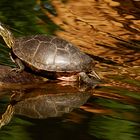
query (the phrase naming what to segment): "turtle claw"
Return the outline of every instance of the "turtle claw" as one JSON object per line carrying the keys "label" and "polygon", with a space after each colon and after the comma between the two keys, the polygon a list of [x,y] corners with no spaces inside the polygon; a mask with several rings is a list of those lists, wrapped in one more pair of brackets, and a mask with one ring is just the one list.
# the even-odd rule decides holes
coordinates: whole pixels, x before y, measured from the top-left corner
{"label": "turtle claw", "polygon": [[101,79],[95,71],[93,70],[89,75],[88,73],[89,76],[94,77],[98,80],[101,81]]}

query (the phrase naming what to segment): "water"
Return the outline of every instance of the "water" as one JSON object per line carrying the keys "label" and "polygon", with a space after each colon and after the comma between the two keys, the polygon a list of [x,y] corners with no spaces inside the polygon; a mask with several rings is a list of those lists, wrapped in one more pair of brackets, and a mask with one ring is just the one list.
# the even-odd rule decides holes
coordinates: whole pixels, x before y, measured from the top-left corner
{"label": "water", "polygon": [[[0,7],[0,20],[7,25],[16,37],[25,35],[38,34],[56,34],[72,42],[77,45],[94,59],[96,63],[96,70],[102,79],[102,83],[97,86],[91,93],[90,96],[85,97],[80,104],[72,110],[66,109],[67,113],[62,114],[62,116],[58,116],[48,117],[41,119],[30,117],[22,114],[16,113],[13,115],[9,123],[1,128],[0,133],[0,140],[16,140],[14,139],[20,140],[51,139],[51,140],[60,139],[95,140],[93,139],[102,140],[139,140],[140,138],[139,132],[140,126],[140,121],[139,117],[140,113],[140,66],[139,68],[140,60],[140,49],[139,14],[140,2],[132,0],[123,1],[117,0],[104,0],[94,1],[87,0],[86,2],[69,0],[65,1],[52,0],[51,3],[48,1],[39,1],[41,0],[27,2],[25,0],[21,2],[16,0],[11,3],[5,0],[1,0]],[[24,86],[20,84],[15,88],[15,85],[9,85],[4,80],[5,84],[0,89],[0,112],[1,116],[6,110],[11,101],[11,95],[13,95],[17,89],[21,88],[20,93],[26,86],[25,83],[30,82],[31,79],[25,81]],[[0,55],[0,64],[14,67],[15,65],[11,61],[8,53],[9,49],[6,48],[2,39],[1,38]],[[57,92],[61,89],[61,92],[69,93],[71,88],[65,88],[63,89],[57,87],[53,92]],[[72,90],[73,95],[81,94],[81,91],[77,90]],[[13,80],[21,82],[19,75]],[[44,86],[39,93],[43,93]],[[56,88],[51,88],[47,91],[51,91]],[[87,91],[85,91],[83,95],[87,95]],[[11,91],[11,87],[15,89]],[[73,99],[77,99],[75,95]],[[26,87],[31,88],[30,85]],[[24,92],[30,92],[25,90]],[[67,99],[71,99],[69,96]]]}

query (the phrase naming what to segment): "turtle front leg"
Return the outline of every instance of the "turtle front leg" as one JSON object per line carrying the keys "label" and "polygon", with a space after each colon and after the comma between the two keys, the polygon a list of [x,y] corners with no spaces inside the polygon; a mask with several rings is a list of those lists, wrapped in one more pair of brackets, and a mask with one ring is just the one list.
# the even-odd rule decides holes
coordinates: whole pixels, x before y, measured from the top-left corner
{"label": "turtle front leg", "polygon": [[80,82],[82,82],[86,84],[91,87],[95,87],[99,82],[98,80],[91,78],[84,72],[80,72],[79,74],[79,78]]}
{"label": "turtle front leg", "polygon": [[17,58],[13,60],[15,61],[15,63],[18,67],[12,69],[12,71],[21,72],[25,69],[25,67],[21,60]]}
{"label": "turtle front leg", "polygon": [[25,67],[20,59],[16,57],[13,58],[12,53],[11,51],[9,54],[9,55],[11,59],[17,66],[16,68],[12,68],[12,71],[21,72],[25,69]]}

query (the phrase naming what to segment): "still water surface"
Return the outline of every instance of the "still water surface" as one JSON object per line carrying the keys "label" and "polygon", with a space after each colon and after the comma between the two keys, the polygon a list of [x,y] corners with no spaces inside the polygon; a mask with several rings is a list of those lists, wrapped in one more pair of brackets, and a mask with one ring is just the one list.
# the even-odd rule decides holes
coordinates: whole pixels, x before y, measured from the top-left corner
{"label": "still water surface", "polygon": [[[7,0],[1,0],[0,5],[0,21],[8,25],[15,36],[20,36],[34,34],[56,34],[72,42],[78,46],[84,51],[92,56],[96,62],[96,70],[102,79],[104,81],[91,91],[89,96],[87,91],[84,92],[72,90],[74,97],[63,98],[62,94],[58,96],[60,100],[59,103],[66,101],[71,103],[71,105],[76,104],[73,110],[68,108],[62,107],[64,109],[59,117],[54,116],[54,114],[49,118],[38,119],[30,110],[25,109],[29,114],[31,113],[33,117],[20,113],[15,113],[9,123],[1,128],[0,133],[0,140],[36,140],[40,139],[45,140],[53,140],[64,139],[73,140],[73,139],[80,140],[140,140],[140,83],[140,60],[140,33],[139,18],[140,2],[133,0],[113,0],[107,0],[92,1],[88,0],[83,3],[83,0],[79,1],[68,0],[63,2],[58,0],[47,1],[43,0],[18,1],[16,0],[11,3]],[[0,112],[1,116],[6,110],[11,101],[11,97],[13,90],[0,88]],[[1,38],[0,51],[0,64],[5,65],[14,66],[9,57],[8,50]],[[29,104],[23,100],[13,105],[18,106],[21,102],[20,110],[25,105]],[[61,92],[70,93],[72,88],[61,89]],[[49,94],[54,90],[58,93],[58,87],[52,89],[50,85]],[[43,93],[43,98],[44,100],[48,93]],[[40,100],[38,98],[34,98],[36,103]],[[45,92],[39,89],[39,93]],[[82,95],[83,96],[75,96],[75,94]],[[70,102],[75,98],[75,102]],[[22,84],[21,89],[24,88]]]}

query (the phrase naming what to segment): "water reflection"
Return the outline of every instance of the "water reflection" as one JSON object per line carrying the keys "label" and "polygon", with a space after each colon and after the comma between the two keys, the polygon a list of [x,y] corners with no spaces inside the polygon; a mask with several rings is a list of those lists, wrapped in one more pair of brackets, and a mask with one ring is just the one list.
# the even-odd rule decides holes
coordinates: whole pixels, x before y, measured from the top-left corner
{"label": "water reflection", "polygon": [[[47,83],[46,86],[46,88],[39,89],[35,89],[25,90],[26,91],[19,93],[18,91],[18,96],[15,92],[14,98],[12,95],[11,102],[17,102],[14,106],[14,113],[17,114],[24,115],[33,118],[41,118],[54,117],[61,116],[65,113],[69,113],[70,112],[75,108],[77,108],[84,104],[90,96],[92,94],[87,92],[81,92],[77,89],[71,86],[63,86],[63,87],[54,83]],[[20,97],[21,99],[18,98]]]}
{"label": "water reflection", "polygon": [[57,80],[48,80],[46,83],[40,76],[36,76],[30,73],[24,71],[23,73],[16,73],[15,71],[11,71],[11,67],[5,66],[0,66],[0,70],[2,74],[0,78],[1,84],[1,91],[9,91],[11,95],[10,104],[7,108],[0,121],[0,125],[1,127],[9,123],[13,115],[14,114],[18,114],[26,116],[33,118],[44,119],[50,117],[56,117],[61,116],[65,113],[67,113],[71,112],[74,108],[78,108],[85,103],[90,96],[91,96],[93,88],[87,86],[87,85],[77,82],[68,82],[70,81],[65,82]]}

